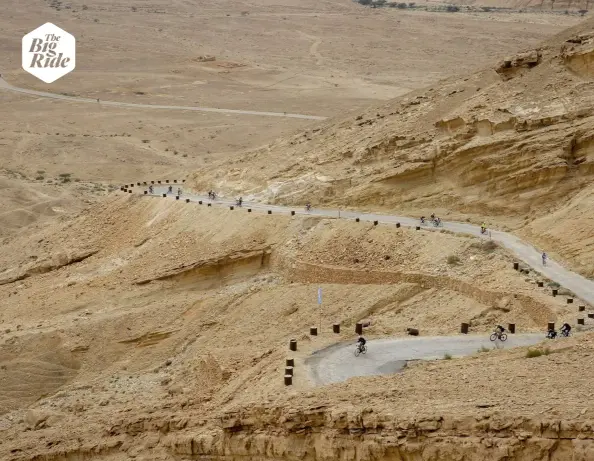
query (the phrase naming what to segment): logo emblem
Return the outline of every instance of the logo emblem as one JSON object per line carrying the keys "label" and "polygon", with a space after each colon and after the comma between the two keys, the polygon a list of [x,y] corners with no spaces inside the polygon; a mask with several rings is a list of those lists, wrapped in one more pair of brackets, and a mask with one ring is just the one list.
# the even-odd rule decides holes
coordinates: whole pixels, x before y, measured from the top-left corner
{"label": "logo emblem", "polygon": [[46,23],[24,36],[22,40],[22,66],[24,70],[48,84],[57,80],[75,69],[76,51],[76,38],[67,32],[51,23]]}

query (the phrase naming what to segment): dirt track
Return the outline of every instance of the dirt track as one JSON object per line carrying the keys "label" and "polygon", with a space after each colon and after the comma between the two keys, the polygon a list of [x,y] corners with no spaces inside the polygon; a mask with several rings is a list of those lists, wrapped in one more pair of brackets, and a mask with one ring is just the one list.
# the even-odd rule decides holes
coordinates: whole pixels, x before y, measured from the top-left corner
{"label": "dirt track", "polygon": [[126,107],[132,108],[149,109],[176,110],[208,112],[239,115],[245,115],[292,118],[312,120],[325,120],[327,117],[300,114],[273,112],[251,111],[205,107],[144,104],[137,104],[77,97],[39,91],[15,87],[6,82],[3,78],[0,77],[0,89],[34,96],[69,101],[79,103],[86,103],[99,104],[103,106]]}

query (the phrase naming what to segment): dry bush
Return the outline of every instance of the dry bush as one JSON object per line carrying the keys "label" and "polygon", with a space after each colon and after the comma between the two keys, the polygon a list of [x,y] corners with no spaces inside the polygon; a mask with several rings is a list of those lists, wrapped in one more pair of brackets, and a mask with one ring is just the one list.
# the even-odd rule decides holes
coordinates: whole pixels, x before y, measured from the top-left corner
{"label": "dry bush", "polygon": [[454,255],[449,255],[447,258],[447,263],[451,265],[459,264],[460,263],[460,259],[458,256]]}

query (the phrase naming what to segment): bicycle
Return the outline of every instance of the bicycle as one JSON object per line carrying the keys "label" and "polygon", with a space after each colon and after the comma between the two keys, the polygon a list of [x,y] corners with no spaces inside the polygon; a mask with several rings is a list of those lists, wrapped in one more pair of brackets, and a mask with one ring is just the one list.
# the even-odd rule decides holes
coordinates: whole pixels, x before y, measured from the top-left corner
{"label": "bicycle", "polygon": [[367,349],[365,345],[362,345],[358,344],[354,352],[355,357],[358,357],[361,353],[365,354],[367,351]]}
{"label": "bicycle", "polygon": [[547,333],[546,338],[549,339],[556,339],[558,336],[557,332],[554,330],[549,330]]}
{"label": "bicycle", "polygon": [[436,220],[438,219],[432,221],[432,222],[435,228],[436,227],[443,227],[443,222],[440,220]]}
{"label": "bicycle", "polygon": [[490,337],[491,342],[492,341],[496,341],[498,339],[503,342],[507,340],[507,334],[503,333],[494,332]]}
{"label": "bicycle", "polygon": [[569,337],[571,334],[571,332],[566,330],[560,330],[559,335],[559,336],[564,337]]}

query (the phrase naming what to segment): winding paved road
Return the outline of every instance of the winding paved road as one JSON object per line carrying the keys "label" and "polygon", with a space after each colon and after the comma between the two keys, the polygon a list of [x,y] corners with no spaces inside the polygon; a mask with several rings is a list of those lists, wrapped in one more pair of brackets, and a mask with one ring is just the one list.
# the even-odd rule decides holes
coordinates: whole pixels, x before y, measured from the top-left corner
{"label": "winding paved road", "polygon": [[[471,355],[483,347],[492,348],[508,348],[532,345],[545,340],[545,333],[508,335],[507,342],[490,342],[488,335],[466,335],[368,340],[368,353],[355,358],[353,353],[355,348],[354,341],[339,343],[316,352],[306,360],[309,376],[315,384],[322,385],[344,381],[354,376],[368,376],[395,373],[403,369],[409,360],[427,360],[443,358],[446,353],[453,357]],[[486,239],[491,238],[509,249],[520,259],[530,266],[535,267],[546,276],[572,291],[584,301],[594,306],[594,282],[568,270],[553,261],[549,261],[546,267],[542,267],[541,252],[509,233],[492,231],[490,236],[480,235],[480,227],[464,223],[444,222],[443,228],[455,232],[475,235]],[[236,207],[237,212],[246,212],[245,208],[250,208],[256,211],[288,214],[294,210],[296,214],[331,218],[350,219],[358,218],[363,221],[391,224],[399,223],[403,226],[417,226],[420,222],[415,218],[349,211],[322,209],[313,209],[308,212],[303,209],[252,202],[244,202],[242,208]],[[228,206],[235,205],[235,200],[220,198],[214,200],[198,195],[186,194],[182,194],[179,200],[201,201],[205,204],[210,203],[214,206]],[[169,201],[176,196],[167,193],[167,186],[157,186],[149,196],[162,199],[164,193]],[[184,185],[172,184],[173,192]],[[424,227],[428,230],[439,230],[432,225]]]}
{"label": "winding paved road", "polygon": [[62,100],[79,103],[91,103],[96,105],[134,108],[149,109],[180,110],[189,111],[210,112],[227,114],[278,117],[303,119],[312,120],[325,120],[327,117],[309,115],[288,113],[241,110],[215,108],[195,106],[153,105],[155,104],[140,104],[101,100],[99,103],[97,99],[70,96],[27,89],[12,86],[0,76],[0,90],[15,92],[38,97],[48,98]]}
{"label": "winding paved road", "polygon": [[340,343],[316,352],[305,361],[311,378],[315,384],[321,385],[340,382],[356,376],[368,376],[395,373],[403,369],[407,361],[414,360],[422,360],[443,359],[446,353],[454,357],[466,356],[475,353],[483,347],[491,349],[496,348],[508,348],[532,345],[545,340],[544,333],[533,334],[509,335],[506,342],[490,342],[488,335],[481,336],[469,335],[407,338],[397,339],[382,339],[367,341],[368,352],[357,357],[354,356],[355,345],[353,341],[349,343]]}
{"label": "winding paved road", "polygon": [[[507,248],[520,260],[537,270],[545,276],[571,291],[582,300],[594,306],[594,281],[588,279],[565,268],[559,263],[549,260],[546,267],[542,267],[541,252],[512,234],[500,231],[490,231],[490,238]],[[412,227],[419,225],[419,220],[414,218],[399,216],[326,209],[313,209],[307,213],[303,208],[290,207],[250,202],[243,202],[243,208],[251,208],[258,211],[270,210],[274,213],[290,213],[292,209],[299,215],[307,215],[330,218],[353,219],[358,218],[362,221],[371,222],[375,221],[386,224],[394,224],[399,223],[403,226]],[[466,223],[450,222],[444,222],[443,227],[437,228],[431,225],[423,226],[425,230],[435,230],[444,229],[459,233],[469,234],[488,239],[489,236],[480,235],[480,227]],[[220,198],[214,201],[209,200],[206,196],[184,194],[182,199],[189,199],[193,202],[199,201],[210,202],[217,206],[229,206],[235,204],[235,200]],[[166,187],[155,187],[153,196],[159,197],[166,192]],[[173,185],[175,193],[179,185]]]}

